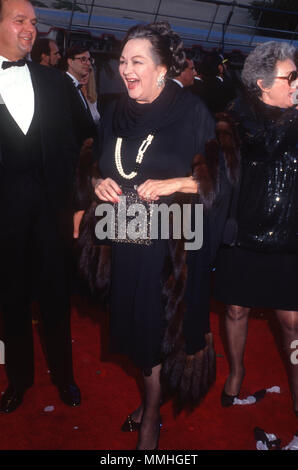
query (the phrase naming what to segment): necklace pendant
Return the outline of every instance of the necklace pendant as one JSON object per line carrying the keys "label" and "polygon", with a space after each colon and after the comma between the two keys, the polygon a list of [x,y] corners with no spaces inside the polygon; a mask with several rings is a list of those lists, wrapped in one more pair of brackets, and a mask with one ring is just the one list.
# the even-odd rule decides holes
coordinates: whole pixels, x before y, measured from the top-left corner
{"label": "necklace pendant", "polygon": [[[119,173],[123,178],[128,179],[132,179],[137,175],[137,171],[133,171],[127,175],[124,171],[122,165],[121,158],[121,154],[122,138],[118,137],[116,141],[115,150],[115,155],[114,153],[115,159],[116,167]],[[144,154],[151,143],[154,137],[154,135],[153,134],[149,134],[139,147],[136,159],[136,167],[140,166],[143,160]]]}

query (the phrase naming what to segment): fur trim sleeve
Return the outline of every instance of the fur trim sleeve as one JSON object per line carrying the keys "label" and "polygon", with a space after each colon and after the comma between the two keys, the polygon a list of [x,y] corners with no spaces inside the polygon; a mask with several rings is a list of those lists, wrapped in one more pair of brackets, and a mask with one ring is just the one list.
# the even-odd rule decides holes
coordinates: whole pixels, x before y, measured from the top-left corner
{"label": "fur trim sleeve", "polygon": [[215,200],[218,188],[218,146],[217,141],[213,140],[206,143],[206,157],[202,155],[198,154],[194,156],[192,167],[192,173],[193,177],[198,184],[198,192],[201,200],[205,207],[209,209],[211,207]]}
{"label": "fur trim sleeve", "polygon": [[87,283],[92,293],[96,293],[101,303],[105,306],[108,300],[110,282],[111,260],[111,247],[109,246],[98,244],[95,236],[95,228],[97,221],[95,214],[97,203],[94,201],[85,213],[82,220],[80,228],[80,234],[77,245],[78,263],[79,272],[81,276]]}
{"label": "fur trim sleeve", "polygon": [[165,302],[165,312],[166,326],[162,346],[162,360],[161,381],[165,395],[171,396],[175,397],[178,408],[189,407],[193,407],[197,405],[206,394],[215,380],[216,359],[212,338],[212,334],[206,332],[205,339],[205,347],[192,355],[187,354],[185,347],[185,339],[183,331],[183,320],[186,308],[185,301],[185,293],[187,278],[186,253],[184,249],[182,240],[169,240],[169,249],[167,259],[165,260],[163,286],[163,294]]}

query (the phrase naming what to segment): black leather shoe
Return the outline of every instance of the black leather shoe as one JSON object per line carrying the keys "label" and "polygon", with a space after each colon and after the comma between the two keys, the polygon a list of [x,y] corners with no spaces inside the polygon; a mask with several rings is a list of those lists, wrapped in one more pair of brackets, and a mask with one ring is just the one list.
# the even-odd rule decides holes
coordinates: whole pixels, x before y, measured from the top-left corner
{"label": "black leather shoe", "polygon": [[60,397],[63,402],[69,406],[76,407],[74,406],[79,406],[81,402],[81,397],[80,390],[76,384],[74,383],[68,383],[70,384],[58,385],[57,386]]}
{"label": "black leather shoe", "polygon": [[0,406],[0,412],[5,413],[11,413],[21,405],[25,391],[20,392],[15,390],[12,386],[9,386],[4,393],[1,399]]}

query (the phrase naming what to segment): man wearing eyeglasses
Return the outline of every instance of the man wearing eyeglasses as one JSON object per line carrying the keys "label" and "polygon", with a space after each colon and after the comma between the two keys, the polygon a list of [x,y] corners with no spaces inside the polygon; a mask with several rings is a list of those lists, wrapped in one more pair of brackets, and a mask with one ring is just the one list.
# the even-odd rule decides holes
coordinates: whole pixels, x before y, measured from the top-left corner
{"label": "man wearing eyeglasses", "polygon": [[[74,45],[67,50],[64,58],[66,65],[66,73],[65,75],[71,109],[73,127],[78,145],[81,150],[77,167],[80,168],[82,163],[85,169],[86,163],[84,159],[88,157],[88,148],[92,147],[93,143],[93,139],[97,136],[98,128],[97,124],[93,119],[88,102],[81,89],[82,85],[88,83],[90,73],[94,60],[90,55],[90,52],[83,47]],[[82,186],[78,180],[76,180],[77,189],[74,194],[73,207],[74,216],[73,220],[74,224],[74,238],[78,236],[80,222],[84,212],[90,201],[90,195],[86,187],[86,194],[82,195],[78,188]],[[77,170],[76,174],[79,180],[82,173]],[[91,168],[87,165],[88,168],[87,173],[91,172]]]}
{"label": "man wearing eyeglasses", "polygon": [[66,79],[68,87],[72,111],[73,125],[79,147],[81,147],[84,141],[88,138],[92,138],[96,137],[97,129],[94,122],[87,102],[81,90],[81,83],[86,81],[86,76],[88,76],[94,60],[90,55],[89,51],[80,46],[73,46],[66,51],[65,58],[67,68],[66,75]]}
{"label": "man wearing eyeglasses", "polygon": [[94,62],[94,59],[90,56],[90,52],[82,47],[78,46],[74,46],[67,50],[66,54],[67,66],[67,73],[71,78],[80,83],[85,77],[89,73],[90,69]]}

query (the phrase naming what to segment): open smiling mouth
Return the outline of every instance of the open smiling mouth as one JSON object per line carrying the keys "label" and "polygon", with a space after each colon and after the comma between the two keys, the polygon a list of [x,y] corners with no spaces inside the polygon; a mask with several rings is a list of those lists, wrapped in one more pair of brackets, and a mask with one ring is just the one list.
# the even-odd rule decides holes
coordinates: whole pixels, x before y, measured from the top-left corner
{"label": "open smiling mouth", "polygon": [[27,43],[32,43],[33,39],[32,37],[20,37],[20,41],[21,40]]}
{"label": "open smiling mouth", "polygon": [[127,84],[127,88],[131,90],[132,89],[133,89],[138,85],[139,81],[140,80],[134,79],[126,79]]}

